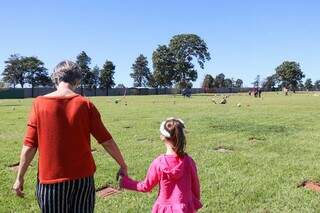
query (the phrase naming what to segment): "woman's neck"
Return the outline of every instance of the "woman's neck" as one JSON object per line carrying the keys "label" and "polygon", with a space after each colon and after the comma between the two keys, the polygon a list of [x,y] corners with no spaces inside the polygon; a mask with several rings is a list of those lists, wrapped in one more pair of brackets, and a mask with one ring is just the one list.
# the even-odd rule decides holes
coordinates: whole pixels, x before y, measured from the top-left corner
{"label": "woman's neck", "polygon": [[46,95],[47,96],[71,96],[77,94],[74,92],[74,88],[71,84],[63,82],[60,82],[58,86],[57,85],[57,90],[51,93]]}
{"label": "woman's neck", "polygon": [[71,86],[71,84],[63,82],[61,82],[58,87],[57,89],[57,93],[65,94],[76,93],[72,90],[74,90],[73,86]]}

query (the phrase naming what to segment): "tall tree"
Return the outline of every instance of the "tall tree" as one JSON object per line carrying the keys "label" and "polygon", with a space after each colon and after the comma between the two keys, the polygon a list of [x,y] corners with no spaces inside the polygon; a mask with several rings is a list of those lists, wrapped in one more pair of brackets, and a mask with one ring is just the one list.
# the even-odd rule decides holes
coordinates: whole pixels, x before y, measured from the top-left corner
{"label": "tall tree", "polygon": [[208,75],[205,75],[202,85],[203,90],[204,89],[208,89],[213,88],[214,84],[214,79],[210,74],[206,74]]}
{"label": "tall tree", "polygon": [[313,89],[314,86],[313,86],[311,78],[307,78],[309,79],[306,79],[305,84],[304,83],[305,88],[309,91]]}
{"label": "tall tree", "polygon": [[232,88],[233,84],[232,80],[228,78],[225,79],[223,84],[225,88]]}
{"label": "tall tree", "polygon": [[299,83],[298,81],[298,86],[297,86],[300,91],[301,91],[305,90],[305,86],[303,82],[301,80]]}
{"label": "tall tree", "polygon": [[100,87],[103,88],[108,88],[106,89],[112,88],[115,84],[114,80],[115,66],[112,61],[106,60],[106,61],[103,66],[103,67],[100,72]]}
{"label": "tall tree", "polygon": [[285,87],[292,90],[294,93],[297,88],[298,84],[305,76],[302,71],[300,67],[299,63],[298,63],[294,61],[284,61],[282,64],[277,67],[276,68],[275,70],[282,87]]}
{"label": "tall tree", "polygon": [[235,87],[240,88],[243,86],[243,80],[239,79],[237,79],[235,83]]}
{"label": "tall tree", "polygon": [[155,71],[154,73],[149,75],[147,85],[148,87],[157,88],[159,87],[159,83],[155,77]]}
{"label": "tall tree", "polygon": [[33,96],[33,88],[40,85],[43,86],[52,85],[51,79],[48,75],[47,68],[44,67],[44,63],[36,57],[32,56],[30,57],[22,57],[21,61],[22,65],[22,69],[24,70],[25,74],[25,79],[26,83],[30,84],[32,88],[32,98]]}
{"label": "tall tree", "polygon": [[157,86],[164,87],[171,87],[173,84],[174,77],[174,73],[175,59],[173,54],[170,50],[166,45],[159,45],[157,49],[154,51],[152,56],[153,66],[154,71],[150,79],[149,80],[153,87],[159,87]]}
{"label": "tall tree", "polygon": [[319,92],[320,88],[320,80],[316,80],[314,84],[315,91],[316,90],[318,90]]}
{"label": "tall tree", "polygon": [[254,87],[258,88],[260,85],[260,75],[257,75],[253,83],[252,83]]}
{"label": "tall tree", "polygon": [[100,69],[97,65],[95,66],[94,66],[91,72],[92,72],[93,76],[92,78],[93,82],[93,87],[96,88],[99,86],[100,70]]}
{"label": "tall tree", "polygon": [[216,88],[220,88],[224,87],[225,75],[222,73],[218,74],[215,78],[215,86]]}
{"label": "tall tree", "polygon": [[5,62],[5,68],[3,72],[2,71],[3,81],[6,83],[13,85],[14,89],[17,84],[20,84],[23,89],[25,82],[24,71],[22,68],[22,57],[17,54],[12,54]]}
{"label": "tall tree", "polygon": [[91,58],[87,55],[85,51],[82,51],[77,57],[76,63],[77,63],[80,68],[82,76],[82,78],[80,83],[81,89],[81,94],[83,94],[83,88],[86,87],[91,87],[92,85],[93,79],[92,81],[93,75],[91,71],[90,73],[90,69],[89,65],[91,64]]}
{"label": "tall tree", "polygon": [[150,76],[151,75],[150,70],[148,67],[148,61],[146,57],[142,54],[140,54],[137,58],[135,62],[132,66],[132,68],[133,72],[129,75],[133,78],[134,82],[134,86],[137,87],[147,86],[148,80]]}
{"label": "tall tree", "polygon": [[207,44],[198,35],[192,34],[180,34],[175,36],[170,40],[169,47],[170,51],[173,55],[175,60],[174,72],[174,82],[180,82],[185,81],[187,82],[196,80],[198,76],[197,71],[194,64],[192,63],[194,58],[196,60],[202,70],[204,67],[204,63],[211,59],[208,50]]}
{"label": "tall tree", "polygon": [[277,78],[276,74],[274,74],[272,75],[267,77],[263,82],[261,87],[266,91],[271,91],[275,90],[275,87],[277,83]]}

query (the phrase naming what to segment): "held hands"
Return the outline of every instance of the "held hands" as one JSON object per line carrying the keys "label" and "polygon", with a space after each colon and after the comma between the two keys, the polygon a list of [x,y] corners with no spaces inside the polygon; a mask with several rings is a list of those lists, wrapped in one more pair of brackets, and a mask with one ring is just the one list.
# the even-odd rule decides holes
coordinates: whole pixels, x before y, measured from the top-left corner
{"label": "held hands", "polygon": [[125,168],[120,168],[118,172],[117,171],[116,180],[119,181],[119,185],[121,189],[122,187],[122,181],[123,177],[128,176],[127,171],[127,167],[123,167]]}
{"label": "held hands", "polygon": [[12,188],[12,191],[19,197],[24,197],[23,187],[24,183],[24,180],[22,179],[17,178]]}

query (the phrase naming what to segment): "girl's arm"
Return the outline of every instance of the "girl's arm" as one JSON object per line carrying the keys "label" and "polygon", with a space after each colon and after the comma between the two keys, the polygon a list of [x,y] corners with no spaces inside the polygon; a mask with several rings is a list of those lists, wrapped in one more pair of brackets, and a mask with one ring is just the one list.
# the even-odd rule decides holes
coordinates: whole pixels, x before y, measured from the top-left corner
{"label": "girl's arm", "polygon": [[197,168],[195,163],[190,157],[191,165],[191,170],[192,186],[192,191],[195,197],[199,200],[200,200],[200,183],[199,178],[197,172]]}
{"label": "girl's arm", "polygon": [[142,192],[149,192],[158,184],[160,180],[159,175],[159,171],[158,173],[157,167],[155,162],[153,162],[150,166],[147,173],[146,177],[145,177],[144,181],[136,181],[127,176],[124,176],[120,181],[120,186],[127,189]]}

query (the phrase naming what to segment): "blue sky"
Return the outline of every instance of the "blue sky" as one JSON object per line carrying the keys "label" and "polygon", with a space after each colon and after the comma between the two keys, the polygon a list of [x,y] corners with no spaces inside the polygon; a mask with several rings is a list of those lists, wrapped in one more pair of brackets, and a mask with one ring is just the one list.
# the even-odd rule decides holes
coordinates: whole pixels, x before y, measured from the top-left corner
{"label": "blue sky", "polygon": [[245,85],[251,85],[256,75],[260,74],[262,78],[273,73],[276,66],[280,64],[285,60],[294,60],[300,63],[305,75],[315,80],[320,79],[320,1],[314,0],[278,0],[260,1],[248,0],[234,1],[200,0],[134,0],[128,0],[118,1],[114,0],[86,1],[82,0],[48,1],[0,1],[0,73],[4,67],[4,62],[10,54],[17,53],[25,56],[34,55],[43,60],[50,72],[57,63],[64,59],[74,59],[83,49],[92,59],[92,67],[96,64],[101,67],[106,59],[113,61],[116,66],[115,82],[122,83],[128,86],[132,86],[132,80],[129,76],[132,64],[137,56],[142,52],[149,60],[149,67],[152,68],[151,58],[153,50],[160,44],[167,44],[173,35],[183,33],[196,33],[207,42],[212,59],[205,66],[204,70],[199,69],[199,77],[193,86],[199,86],[205,74],[217,75],[222,72],[228,77],[240,78],[244,80]]}

